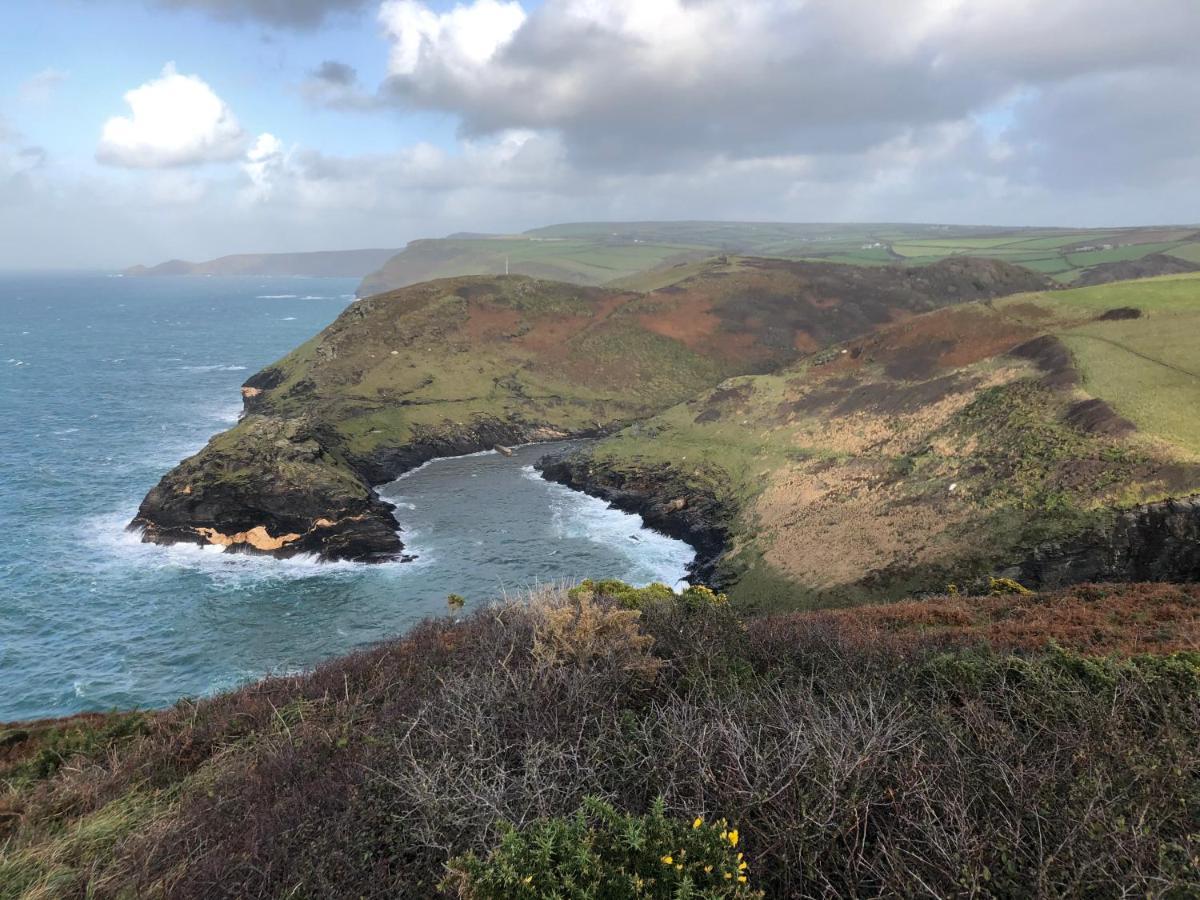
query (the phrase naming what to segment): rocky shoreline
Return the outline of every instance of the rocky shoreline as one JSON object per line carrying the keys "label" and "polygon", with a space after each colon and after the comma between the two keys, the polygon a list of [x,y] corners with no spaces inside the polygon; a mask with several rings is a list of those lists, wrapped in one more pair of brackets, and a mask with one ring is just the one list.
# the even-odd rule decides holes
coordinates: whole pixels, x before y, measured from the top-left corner
{"label": "rocky shoreline", "polygon": [[543,457],[534,465],[544,478],[608,502],[615,508],[640,515],[648,527],[689,544],[696,550],[696,556],[688,571],[690,581],[718,589],[731,580],[721,564],[731,544],[730,524],[734,513],[731,505],[711,492],[687,480],[682,474],[667,467],[653,467],[635,470],[618,469],[597,460],[585,449],[564,455]]}
{"label": "rocky shoreline", "polygon": [[[324,561],[344,560],[371,563],[405,560],[400,525],[393,513],[394,506],[378,496],[377,488],[434,459],[476,453],[504,445],[595,437],[606,431],[600,427],[566,432],[543,424],[486,419],[418,431],[413,441],[360,457],[332,451],[316,429],[299,422],[262,416],[250,425],[262,431],[260,442],[281,462],[275,469],[299,468],[301,477],[268,485],[243,483],[237,479],[210,479],[201,467],[189,467],[189,459],[166,475],[147,495],[128,528],[141,533],[142,541],[167,545],[184,542],[225,546],[227,552],[269,555],[282,558],[311,553]],[[250,397],[246,408],[254,409]]]}

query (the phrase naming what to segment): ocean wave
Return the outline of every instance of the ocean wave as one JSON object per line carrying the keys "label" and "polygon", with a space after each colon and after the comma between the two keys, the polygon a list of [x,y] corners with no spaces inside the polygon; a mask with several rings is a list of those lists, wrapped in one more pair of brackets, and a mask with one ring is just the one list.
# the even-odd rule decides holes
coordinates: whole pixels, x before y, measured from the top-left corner
{"label": "ocean wave", "polygon": [[267,294],[263,295],[257,295],[255,299],[296,299],[298,295],[294,294]]}
{"label": "ocean wave", "polygon": [[363,570],[360,564],[347,561],[324,561],[314,554],[301,554],[285,559],[264,555],[229,551],[223,546],[186,543],[163,545],[142,542],[142,531],[126,529],[137,511],[130,508],[93,517],[84,523],[93,548],[99,551],[109,566],[134,568],[141,571],[157,569],[188,570],[208,576],[216,581],[274,580],[283,581],[321,576],[345,577]]}
{"label": "ocean wave", "polygon": [[248,368],[242,365],[220,364],[204,365],[180,366],[179,369],[183,371],[194,372],[226,371],[230,372],[235,371],[244,371]]}

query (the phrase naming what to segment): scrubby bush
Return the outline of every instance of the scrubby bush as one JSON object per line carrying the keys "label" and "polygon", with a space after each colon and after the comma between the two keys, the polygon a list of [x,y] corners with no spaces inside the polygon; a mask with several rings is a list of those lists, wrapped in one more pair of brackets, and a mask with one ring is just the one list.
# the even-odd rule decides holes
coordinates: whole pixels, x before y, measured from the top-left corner
{"label": "scrubby bush", "polygon": [[[740,823],[738,848],[754,861],[753,886],[771,897],[1185,897],[1200,893],[1200,664],[1195,652],[1110,659],[1052,647],[1020,652],[909,641],[851,627],[868,611],[738,621],[730,607],[696,591],[690,601],[662,590],[632,595],[615,583],[576,591],[546,591],[528,602],[477,609],[458,622],[427,621],[399,640],[328,663],[306,675],[274,679],[145,718],[144,731],[112,746],[89,742],[57,768],[0,794],[0,872],[21,872],[7,896],[333,897],[432,898],[451,888],[482,888],[524,849],[549,848],[546,865],[575,865],[563,855],[577,838],[580,872],[616,874],[609,830],[584,800],[597,797],[619,822],[638,822],[657,797],[671,846],[656,858],[699,851],[674,837],[697,817]],[[127,810],[132,797],[139,804],[135,828],[92,829],[112,811]],[[1158,608],[1191,615],[1186,595]]]}
{"label": "scrubby bush", "polygon": [[498,845],[482,858],[470,852],[449,862],[450,874],[442,885],[466,900],[599,900],[606,898],[645,898],[711,900],[762,897],[750,887],[750,867],[739,847],[739,832],[722,820],[708,824],[699,815],[690,824],[666,815],[664,803],[657,799],[647,815],[624,814],[603,801],[589,797],[573,816],[541,819],[524,829],[506,828]]}

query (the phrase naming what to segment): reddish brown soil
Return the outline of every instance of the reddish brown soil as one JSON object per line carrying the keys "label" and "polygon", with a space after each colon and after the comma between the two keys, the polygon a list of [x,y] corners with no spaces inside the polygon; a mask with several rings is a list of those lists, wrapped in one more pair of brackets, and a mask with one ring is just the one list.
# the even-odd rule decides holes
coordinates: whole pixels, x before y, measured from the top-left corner
{"label": "reddish brown soil", "polygon": [[915,647],[985,644],[1001,650],[1038,650],[1054,644],[1085,653],[1126,655],[1200,650],[1200,584],[1124,584],[1120,585],[1082,585],[1047,594],[971,597],[959,596],[773,617],[755,622],[752,627],[773,629],[808,628],[817,622],[843,636],[860,642],[888,641]]}

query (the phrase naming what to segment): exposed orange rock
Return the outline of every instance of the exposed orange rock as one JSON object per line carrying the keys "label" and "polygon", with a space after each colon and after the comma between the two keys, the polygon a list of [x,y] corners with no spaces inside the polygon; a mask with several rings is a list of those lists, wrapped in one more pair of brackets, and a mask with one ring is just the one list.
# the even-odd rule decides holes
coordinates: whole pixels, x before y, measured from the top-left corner
{"label": "exposed orange rock", "polygon": [[246,531],[228,535],[220,532],[213,528],[200,527],[196,529],[209,543],[224,546],[232,546],[238,544],[248,544],[256,549],[264,551],[271,551],[278,550],[300,538],[301,534],[291,533],[275,537],[271,536],[265,526],[257,526]]}
{"label": "exposed orange rock", "polygon": [[241,388],[242,397],[247,399],[256,397],[263,393],[261,389],[247,386]]}

